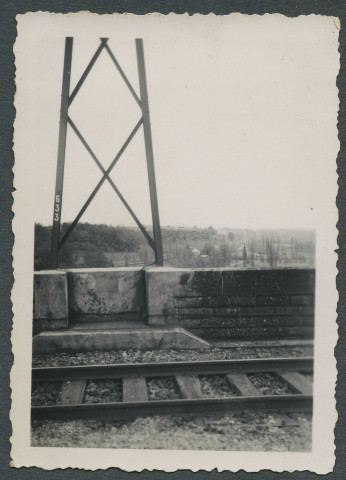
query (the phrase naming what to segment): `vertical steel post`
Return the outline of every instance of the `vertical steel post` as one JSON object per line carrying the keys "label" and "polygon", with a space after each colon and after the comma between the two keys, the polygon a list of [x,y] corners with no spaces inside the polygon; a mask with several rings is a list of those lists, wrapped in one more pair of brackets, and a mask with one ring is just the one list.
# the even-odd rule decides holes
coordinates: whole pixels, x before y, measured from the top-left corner
{"label": "vertical steel post", "polygon": [[143,39],[136,39],[136,45],[138,69],[140,91],[141,103],[143,115],[143,126],[147,164],[148,175],[150,194],[155,248],[155,253],[156,263],[159,267],[163,265],[163,253],[161,233],[159,217],[158,202],[157,195],[155,174],[152,142],[149,110],[147,86],[143,46]]}
{"label": "vertical steel post", "polygon": [[61,217],[62,204],[63,184],[65,157],[67,128],[68,108],[70,85],[71,65],[72,59],[73,37],[66,37],[65,42],[64,64],[63,75],[61,102],[58,146],[57,167],[55,193],[54,202],[53,221],[51,241],[51,268],[54,269],[58,268],[58,257],[60,233]]}

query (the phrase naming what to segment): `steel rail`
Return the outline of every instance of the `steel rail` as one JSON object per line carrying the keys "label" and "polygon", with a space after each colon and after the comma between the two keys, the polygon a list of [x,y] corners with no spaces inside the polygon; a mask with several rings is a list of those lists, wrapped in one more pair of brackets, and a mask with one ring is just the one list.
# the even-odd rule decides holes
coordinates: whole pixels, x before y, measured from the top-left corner
{"label": "steel rail", "polygon": [[118,378],[122,378],[134,376],[155,377],[160,376],[172,376],[182,374],[227,374],[233,372],[253,373],[258,372],[293,371],[312,371],[313,367],[313,357],[290,357],[288,358],[274,358],[242,359],[203,361],[195,361],[191,362],[187,361],[179,362],[121,364],[99,365],[88,365],[61,367],[36,367],[32,369],[32,380],[36,382],[45,381],[103,379]]}
{"label": "steel rail", "polygon": [[308,412],[312,411],[313,400],[311,395],[277,395],[260,396],[245,396],[222,398],[190,399],[138,402],[118,402],[87,404],[43,406],[36,406],[31,408],[31,420],[49,420],[99,419],[122,420],[143,416],[156,415],[185,414],[193,414],[195,415],[221,413],[248,410],[257,410],[263,411]]}

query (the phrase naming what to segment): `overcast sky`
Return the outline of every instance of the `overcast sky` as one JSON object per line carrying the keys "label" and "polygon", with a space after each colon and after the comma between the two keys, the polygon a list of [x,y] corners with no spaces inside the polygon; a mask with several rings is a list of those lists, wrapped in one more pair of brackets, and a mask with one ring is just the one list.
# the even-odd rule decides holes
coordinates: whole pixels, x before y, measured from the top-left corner
{"label": "overcast sky", "polygon": [[[335,124],[338,100],[335,82],[338,66],[337,41],[338,31],[332,18],[322,17],[243,16],[219,17],[188,16],[100,17],[87,15],[80,17],[48,16],[44,22],[33,15],[22,21],[22,33],[15,47],[21,116],[17,125],[24,127],[21,134],[28,166],[27,179],[35,185],[35,221],[45,224],[52,222],[62,74],[65,36],[74,36],[71,85],[72,90],[99,44],[99,37],[109,37],[109,45],[134,87],[139,92],[134,38],[143,37],[161,225],[251,228],[315,228],[317,215],[326,215],[332,203],[325,186],[335,182],[337,145]],[[106,168],[140,117],[140,111],[105,50],[69,109],[71,117]],[[69,127],[68,133],[62,219],[72,221],[102,174],[73,132]],[[113,171],[112,178],[144,224],[151,222],[143,133],[141,128]],[[132,219],[106,182],[81,220],[97,223],[132,225]]]}

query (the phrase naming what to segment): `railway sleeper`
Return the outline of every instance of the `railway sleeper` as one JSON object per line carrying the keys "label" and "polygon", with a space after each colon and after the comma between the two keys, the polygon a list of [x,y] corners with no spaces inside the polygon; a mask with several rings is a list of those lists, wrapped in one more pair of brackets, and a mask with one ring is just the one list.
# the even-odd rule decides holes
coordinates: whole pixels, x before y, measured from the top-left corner
{"label": "railway sleeper", "polygon": [[[104,419],[123,420],[140,416],[173,414],[192,415],[196,416],[196,421],[201,427],[205,427],[205,420],[201,415],[249,410],[277,411],[292,412],[298,411],[305,412],[312,412],[312,382],[298,371],[293,371],[288,364],[288,371],[274,369],[272,364],[268,370],[287,384],[292,394],[276,395],[265,395],[255,387],[245,372],[230,369],[225,375],[225,369],[221,367],[222,373],[235,391],[238,396],[205,398],[201,386],[198,374],[184,374],[178,373],[174,376],[181,398],[172,400],[148,400],[146,378],[151,376],[150,371],[145,375],[122,376],[122,402],[88,403],[83,403],[88,379],[64,380],[55,405],[41,406],[32,406],[32,419]],[[101,378],[100,369],[97,378]],[[105,377],[110,379],[108,372]]]}

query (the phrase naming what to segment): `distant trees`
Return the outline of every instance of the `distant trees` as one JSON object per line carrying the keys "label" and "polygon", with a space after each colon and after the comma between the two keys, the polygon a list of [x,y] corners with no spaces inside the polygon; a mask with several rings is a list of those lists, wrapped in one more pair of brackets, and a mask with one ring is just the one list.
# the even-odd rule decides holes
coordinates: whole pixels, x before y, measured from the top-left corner
{"label": "distant trees", "polygon": [[220,247],[219,254],[221,262],[223,266],[229,266],[231,260],[232,254],[230,246],[226,243],[224,243],[220,245]]}
{"label": "distant trees", "polygon": [[215,250],[215,246],[210,242],[206,242],[203,247],[201,253],[201,254],[210,256],[211,255],[213,254]]}
{"label": "distant trees", "polygon": [[[112,262],[105,257],[105,252],[132,252],[137,251],[142,240],[141,233],[134,230],[123,227],[112,227],[105,225],[94,225],[87,223],[80,223],[75,228],[59,253],[59,263],[62,268],[69,268],[74,266],[83,267],[109,267],[113,266]],[[40,270],[50,268],[50,255],[51,227],[35,224],[35,255],[34,266],[35,270]],[[70,224],[64,223],[61,230],[61,239]]]}
{"label": "distant trees", "polygon": [[273,239],[266,238],[266,254],[267,262],[269,266],[275,266],[277,262],[278,258],[277,251],[275,247]]}
{"label": "distant trees", "polygon": [[208,232],[210,236],[211,237],[215,236],[217,232],[212,226],[209,226],[208,228]]}
{"label": "distant trees", "polygon": [[[314,237],[301,234],[296,236],[278,233],[274,235],[271,231],[256,232],[249,230],[236,230],[222,234],[211,227],[205,228],[195,228],[162,227],[162,235],[165,265],[170,265],[176,267],[240,267],[283,266],[302,263],[314,266]],[[87,223],[78,224],[60,251],[59,258],[59,266],[64,268],[128,266],[137,265],[151,265],[154,261],[154,253],[147,241],[140,231],[134,227],[115,227],[104,225],[94,225]],[[35,253],[34,266],[36,270],[50,269],[50,255],[51,227],[35,224]],[[61,238],[70,225],[65,223],[62,227]],[[148,232],[153,235],[149,227]]]}

